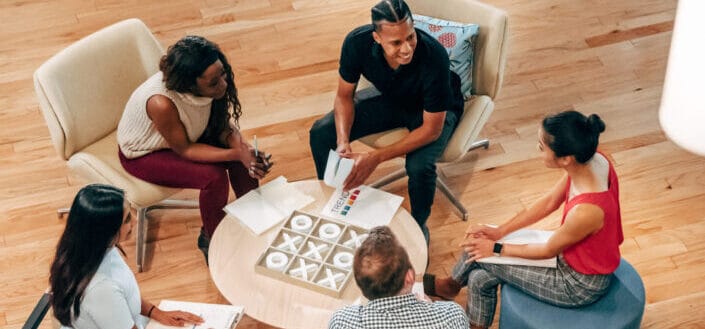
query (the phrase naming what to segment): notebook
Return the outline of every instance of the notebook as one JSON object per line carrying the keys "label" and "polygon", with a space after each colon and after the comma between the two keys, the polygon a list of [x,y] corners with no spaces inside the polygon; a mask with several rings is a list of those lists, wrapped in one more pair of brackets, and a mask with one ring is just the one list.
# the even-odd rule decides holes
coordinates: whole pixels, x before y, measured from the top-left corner
{"label": "notebook", "polygon": [[[194,329],[228,329],[235,328],[244,314],[244,307],[238,306],[219,304],[214,304],[167,300],[162,300],[159,305],[159,309],[166,311],[186,311],[198,315],[204,319],[204,323],[197,325],[189,325],[188,327]],[[151,318],[146,327],[146,329],[184,328],[185,327],[167,326],[162,324],[152,319]]]}
{"label": "notebook", "polygon": [[340,157],[338,153],[330,149],[323,180],[325,184],[331,187],[338,188],[342,188],[345,180],[350,173],[352,169],[355,162],[353,159],[344,158]]}
{"label": "notebook", "polygon": [[[552,231],[529,229],[521,229],[507,235],[497,242],[512,244],[522,244],[545,243],[547,242],[554,232]],[[477,262],[500,264],[520,265],[557,268],[557,261],[556,257],[545,259],[527,259],[523,258],[502,256],[502,257],[491,256],[477,260]]]}
{"label": "notebook", "polygon": [[322,216],[346,222],[368,229],[370,229],[375,226],[388,225],[404,199],[400,196],[364,185],[358,187],[345,192],[339,189],[333,192],[330,198],[320,213]]}
{"label": "notebook", "polygon": [[271,228],[285,219],[295,210],[299,209],[313,202],[314,198],[301,192],[291,184],[287,182],[286,177],[280,176],[275,179],[262,186],[247,193],[226,206],[224,209],[227,213],[237,218],[245,226],[251,230],[254,234],[259,235]]}

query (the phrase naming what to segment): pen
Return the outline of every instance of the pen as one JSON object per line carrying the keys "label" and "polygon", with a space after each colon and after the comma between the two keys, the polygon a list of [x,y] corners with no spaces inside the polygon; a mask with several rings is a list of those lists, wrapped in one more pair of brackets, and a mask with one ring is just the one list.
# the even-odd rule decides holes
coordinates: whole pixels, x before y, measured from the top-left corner
{"label": "pen", "polygon": [[[195,329],[197,325],[196,324],[195,322],[192,327],[192,329]],[[202,318],[202,313],[201,314],[200,312],[199,317]]]}
{"label": "pen", "polygon": [[254,147],[255,157],[258,157],[258,153],[257,138],[255,134],[254,137]]}

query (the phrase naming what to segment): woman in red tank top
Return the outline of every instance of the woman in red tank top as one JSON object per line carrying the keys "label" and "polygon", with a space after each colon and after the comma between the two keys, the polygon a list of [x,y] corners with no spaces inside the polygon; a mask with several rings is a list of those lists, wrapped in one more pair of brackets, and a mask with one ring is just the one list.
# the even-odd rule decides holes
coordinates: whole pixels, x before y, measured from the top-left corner
{"label": "woman in red tank top", "polygon": [[[606,128],[604,122],[595,114],[587,116],[575,111],[567,111],[545,117],[538,132],[538,145],[545,167],[563,170],[564,174],[551,190],[529,207],[498,227],[475,225],[468,228],[463,245],[463,252],[450,277],[442,279],[427,274],[424,278],[426,294],[447,299],[453,299],[464,285],[468,286],[468,313],[472,328],[486,328],[491,325],[497,301],[497,285],[510,284],[542,301],[564,307],[575,307],[592,303],[606,292],[613,272],[620,262],[619,246],[623,240],[619,202],[619,189],[617,176],[611,163],[602,153],[597,152],[600,133]],[[503,244],[496,242],[508,234],[542,220],[560,207],[565,203],[561,225],[546,243],[536,244]],[[516,257],[531,259],[557,258],[557,268],[514,265],[480,263],[475,261],[489,256]]]}

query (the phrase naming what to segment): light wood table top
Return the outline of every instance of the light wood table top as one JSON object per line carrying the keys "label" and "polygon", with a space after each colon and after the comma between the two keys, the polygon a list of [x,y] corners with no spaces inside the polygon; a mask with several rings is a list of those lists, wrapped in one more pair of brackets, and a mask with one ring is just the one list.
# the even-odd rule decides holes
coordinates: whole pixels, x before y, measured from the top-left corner
{"label": "light wood table top", "polygon": [[[228,301],[234,305],[244,305],[245,311],[250,317],[273,326],[285,328],[326,328],[332,312],[352,303],[362,295],[352,276],[340,298],[336,298],[263,275],[255,272],[255,264],[260,255],[274,238],[279,230],[278,225],[259,236],[255,235],[235,218],[228,214],[219,225],[212,238],[209,250],[209,265],[212,278],[219,290]],[[400,206],[389,225],[401,243],[406,249],[417,272],[422,273],[426,267],[427,257],[427,248],[421,230],[408,212]],[[300,210],[315,215],[319,213],[334,190],[318,180],[292,182],[297,189],[313,197],[316,201]]]}

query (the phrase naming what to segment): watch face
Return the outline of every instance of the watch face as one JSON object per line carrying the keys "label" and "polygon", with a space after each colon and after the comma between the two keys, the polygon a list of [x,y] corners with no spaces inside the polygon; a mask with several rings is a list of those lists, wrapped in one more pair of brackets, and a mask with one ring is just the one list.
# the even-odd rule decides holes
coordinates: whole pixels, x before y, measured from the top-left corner
{"label": "watch face", "polygon": [[493,249],[493,253],[498,256],[499,256],[500,252],[501,253],[503,245],[500,243],[496,242],[494,245]]}

